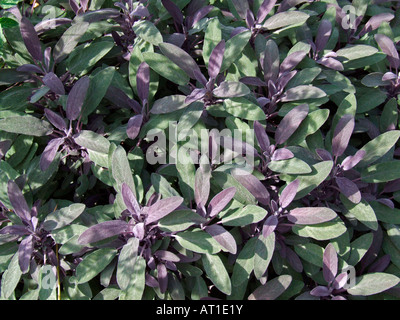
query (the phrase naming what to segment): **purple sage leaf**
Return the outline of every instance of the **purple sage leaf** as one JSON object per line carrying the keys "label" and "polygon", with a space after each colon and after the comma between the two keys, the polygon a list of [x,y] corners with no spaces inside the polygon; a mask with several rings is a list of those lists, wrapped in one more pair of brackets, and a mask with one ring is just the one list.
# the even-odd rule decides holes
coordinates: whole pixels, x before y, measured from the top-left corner
{"label": "purple sage leaf", "polygon": [[100,241],[114,236],[119,235],[127,231],[128,227],[128,223],[124,221],[120,220],[109,220],[111,221],[106,221],[93,226],[83,232],[78,239],[78,242],[83,245]]}
{"label": "purple sage leaf", "polygon": [[149,207],[148,208],[148,215],[145,221],[147,225],[157,221],[164,217],[176,209],[182,204],[183,200],[184,199],[178,196],[168,198],[164,199],[158,201],[154,204]]}
{"label": "purple sage leaf", "polygon": [[84,76],[77,81],[69,93],[67,100],[66,113],[68,120],[76,120],[79,116],[81,112],[84,101],[89,87],[90,81],[88,76]]}
{"label": "purple sage leaf", "polygon": [[219,225],[213,224],[215,225],[206,226],[205,231],[211,235],[217,242],[229,252],[232,254],[236,254],[237,248],[236,242],[234,238],[226,229]]}
{"label": "purple sage leaf", "polygon": [[42,53],[40,41],[34,27],[28,18],[24,17],[23,16],[20,22],[20,29],[22,38],[26,47],[28,51],[34,59],[38,61],[42,61],[43,59],[43,55]]}
{"label": "purple sage leaf", "polygon": [[9,199],[12,206],[16,214],[22,221],[26,223],[30,222],[31,218],[30,210],[26,201],[21,191],[21,190],[15,182],[11,180],[9,180],[7,186],[7,190]]}
{"label": "purple sage leaf", "polygon": [[337,253],[334,247],[330,242],[326,247],[324,251],[323,258],[323,276],[325,280],[329,283],[333,282],[337,274],[338,266],[338,260]]}
{"label": "purple sage leaf", "polygon": [[213,217],[215,216],[225,208],[228,203],[232,200],[236,192],[236,188],[235,187],[231,187],[223,190],[213,197],[208,206],[207,211],[209,217]]}
{"label": "purple sage leaf", "polygon": [[149,93],[150,73],[150,69],[149,65],[145,62],[142,62],[139,67],[138,69],[136,79],[137,77],[137,87],[138,95],[143,104],[143,102],[148,100]]}
{"label": "purple sage leaf", "polygon": [[129,138],[133,140],[137,137],[140,132],[141,127],[143,122],[143,116],[140,114],[130,118],[127,125],[127,129],[126,131]]}
{"label": "purple sage leaf", "polygon": [[301,208],[296,208],[290,211],[287,217],[292,223],[302,225],[308,225],[317,224],[329,221],[337,217],[337,215],[332,209],[324,207],[303,207]]}
{"label": "purple sage leaf", "polygon": [[303,104],[298,106],[297,106],[287,113],[278,126],[275,133],[275,139],[277,145],[284,143],[297,129],[301,123],[308,115],[309,108],[307,104]]}
{"label": "purple sage leaf", "polygon": [[386,55],[391,67],[397,70],[400,66],[399,54],[393,42],[388,36],[381,34],[375,34],[375,39],[381,49]]}
{"label": "purple sage leaf", "polygon": [[332,154],[338,157],[342,155],[345,151],[347,147],[355,126],[355,121],[353,115],[347,114],[342,117],[339,121],[335,128],[333,135],[332,144]]}
{"label": "purple sage leaf", "polygon": [[320,22],[317,33],[315,43],[317,53],[318,52],[322,51],[325,47],[326,46],[331,35],[332,29],[332,25],[330,21],[326,19],[325,19]]}
{"label": "purple sage leaf", "polygon": [[58,138],[50,140],[50,141],[44,150],[41,156],[39,166],[42,171],[46,171],[55,158],[55,157],[60,146],[64,141],[64,138]]}
{"label": "purple sage leaf", "polygon": [[19,246],[18,253],[18,259],[20,268],[22,272],[22,273],[26,273],[28,271],[30,264],[30,262],[34,248],[33,241],[33,237],[34,236],[30,235],[29,236],[22,240]]}
{"label": "purple sage leaf", "polygon": [[212,52],[209,59],[208,69],[208,73],[210,77],[215,79],[219,73],[220,71],[224,55],[225,49],[225,41],[223,40],[219,42]]}
{"label": "purple sage leaf", "polygon": [[361,194],[356,184],[350,180],[344,177],[336,177],[335,180],[342,194],[347,197],[350,201],[356,204],[358,204],[361,200]]}
{"label": "purple sage leaf", "polygon": [[44,76],[42,80],[45,85],[50,88],[53,92],[57,94],[64,95],[65,93],[64,85],[63,84],[57,75],[52,72],[49,72]]}
{"label": "purple sage leaf", "polygon": [[287,185],[283,190],[279,198],[279,202],[281,207],[284,208],[288,207],[295,197],[300,183],[300,180],[296,179]]}

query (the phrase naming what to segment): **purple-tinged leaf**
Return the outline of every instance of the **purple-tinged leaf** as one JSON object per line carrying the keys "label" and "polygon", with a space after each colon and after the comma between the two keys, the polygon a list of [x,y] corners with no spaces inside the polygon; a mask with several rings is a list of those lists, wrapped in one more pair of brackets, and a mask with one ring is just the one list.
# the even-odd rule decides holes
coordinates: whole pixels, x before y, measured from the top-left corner
{"label": "purple-tinged leaf", "polygon": [[232,176],[244,186],[258,201],[264,205],[269,205],[270,197],[269,193],[265,186],[264,186],[260,180],[253,175],[241,169],[236,168],[231,171]]}
{"label": "purple-tinged leaf", "polygon": [[84,76],[77,81],[69,93],[67,100],[66,109],[66,115],[69,120],[76,120],[79,116],[81,112],[84,101],[89,87],[90,81],[88,76]]}
{"label": "purple-tinged leaf", "polygon": [[264,80],[267,84],[270,80],[273,82],[275,82],[279,73],[279,65],[280,61],[279,56],[279,49],[276,43],[272,40],[268,40],[266,44],[266,48],[264,52],[263,68],[264,74]]}
{"label": "purple-tinged leaf", "polygon": [[39,166],[42,171],[46,171],[55,158],[55,157],[60,146],[64,141],[64,138],[57,138],[49,141],[41,156]]}
{"label": "purple-tinged leaf", "polygon": [[365,156],[366,155],[366,151],[362,150],[358,150],[353,156],[349,156],[344,159],[341,164],[344,171],[347,171],[351,169],[357,165]]}
{"label": "purple-tinged leaf", "polygon": [[199,70],[194,70],[194,75],[196,80],[201,83],[204,87],[210,90],[212,89],[214,85],[214,81],[207,81],[206,77],[202,74],[204,73],[199,72]]}
{"label": "purple-tinged leaf", "polygon": [[176,209],[182,204],[183,200],[184,199],[178,196],[168,198],[164,199],[158,201],[149,207],[148,208],[148,215],[145,221],[146,225],[153,223],[164,217]]}
{"label": "purple-tinged leaf", "polygon": [[368,21],[358,35],[360,38],[365,34],[375,30],[378,29],[383,22],[388,22],[394,19],[394,15],[390,13],[380,13],[382,14],[373,15]]}
{"label": "purple-tinged leaf", "polygon": [[165,293],[167,289],[168,285],[168,274],[167,269],[164,263],[159,263],[157,266],[157,276],[159,284],[159,288],[161,293]]}
{"label": "purple-tinged leaf", "polygon": [[198,207],[205,207],[206,203],[208,200],[210,190],[210,186],[211,170],[209,163],[205,163],[207,164],[202,165],[196,170],[195,177],[195,188],[194,192],[195,202]]}
{"label": "purple-tinged leaf", "polygon": [[395,209],[395,206],[392,200],[385,198],[379,198],[381,199],[377,199],[376,201],[383,204],[384,205],[392,209]]}
{"label": "purple-tinged leaf", "polygon": [[236,192],[236,188],[235,187],[231,187],[223,190],[213,197],[208,206],[207,211],[209,217],[211,218],[215,216],[225,208],[228,203],[232,200]]}
{"label": "purple-tinged leaf", "polygon": [[193,58],[186,52],[182,49],[172,44],[166,43],[160,43],[159,46],[162,53],[179,67],[187,74],[190,78],[195,79],[194,70],[201,72],[197,64]]}
{"label": "purple-tinged leaf", "polygon": [[13,181],[9,179],[7,186],[7,190],[9,199],[12,206],[16,214],[23,222],[28,223],[30,222],[31,218],[30,210],[26,201],[20,189],[17,184]]}
{"label": "purple-tinged leaf", "polygon": [[29,236],[22,240],[19,246],[18,253],[18,259],[20,268],[23,274],[27,272],[29,268],[32,255],[34,247],[33,242],[33,237],[34,236],[30,235]]}
{"label": "purple-tinged leaf", "polygon": [[249,77],[244,77],[239,80],[241,82],[247,85],[258,86],[256,87],[261,87],[265,86],[266,88],[267,84],[263,81],[258,78],[259,77],[255,77],[247,76]]}
{"label": "purple-tinged leaf", "polygon": [[190,95],[188,95],[185,99],[185,104],[189,104],[193,102],[197,101],[204,98],[204,97],[207,92],[207,90],[203,88],[197,88],[193,90]]}
{"label": "purple-tinged leaf", "polygon": [[215,79],[218,75],[220,72],[223,59],[225,50],[225,41],[223,40],[217,44],[210,55],[208,67],[208,73],[210,77]]}
{"label": "purple-tinged leaf", "polygon": [[129,186],[125,183],[123,183],[121,189],[122,197],[125,204],[130,213],[137,216],[138,217],[140,216],[141,212],[140,206],[133,192]]}
{"label": "purple-tinged leaf", "polygon": [[126,101],[126,105],[134,111],[135,113],[140,114],[142,111],[142,107],[137,101],[133,99],[129,99],[129,97],[127,97]]}
{"label": "purple-tinged leaf", "polygon": [[182,25],[183,23],[183,15],[181,11],[177,5],[170,0],[161,0],[161,1],[163,5],[172,17],[177,25]]}
{"label": "purple-tinged leaf", "polygon": [[346,285],[348,279],[348,275],[347,272],[343,272],[336,276],[336,277],[333,281],[332,285],[334,289],[339,289],[344,288],[342,287]]}
{"label": "purple-tinged leaf", "polygon": [[245,18],[246,22],[247,28],[250,29],[255,25],[255,18],[253,12],[249,9],[248,8],[246,15],[246,20]]}
{"label": "purple-tinged leaf", "polygon": [[301,123],[308,115],[309,108],[307,104],[303,104],[298,106],[297,106],[287,113],[278,126],[275,133],[275,139],[277,145],[284,143],[297,129]]}
{"label": "purple-tinged leaf", "polygon": [[393,42],[388,36],[381,34],[375,34],[375,39],[381,49],[386,55],[391,67],[397,70],[399,69],[400,65],[399,55],[397,50]]}
{"label": "purple-tinged leaf", "polygon": [[[46,32],[47,31],[62,25],[69,24],[73,21],[72,20],[68,18],[53,18],[51,19],[47,19],[36,24],[34,28],[37,34],[40,35]],[[46,48],[51,50],[51,47]]]}
{"label": "purple-tinged leaf", "polygon": [[283,90],[289,82],[297,73],[297,72],[298,71],[294,70],[289,72],[284,72],[279,78],[277,83],[277,87],[281,90]]}
{"label": "purple-tinged leaf", "polygon": [[244,19],[246,18],[247,10],[249,10],[249,5],[247,0],[232,0],[232,2],[237,12],[237,13],[240,17],[240,18]]}
{"label": "purple-tinged leaf", "polygon": [[31,64],[25,64],[21,66],[20,66],[16,69],[18,72],[35,73],[43,74],[43,70],[39,67],[35,65]]}
{"label": "purple-tinged leaf", "polygon": [[147,8],[142,5],[138,5],[130,14],[131,16],[140,17],[146,17],[150,16],[150,13]]}
{"label": "purple-tinged leaf", "polygon": [[214,224],[206,227],[205,230],[208,233],[223,247],[229,252],[232,254],[236,254],[237,250],[237,247],[236,242],[234,238],[226,229],[219,225]]}
{"label": "purple-tinged leaf", "polygon": [[72,10],[74,11],[75,15],[77,15],[79,10],[79,6],[77,2],[74,0],[69,0],[69,4]]}
{"label": "purple-tinged leaf", "polygon": [[6,226],[0,229],[0,234],[11,234],[21,236],[29,235],[30,233],[30,231],[25,226],[21,225],[9,225],[11,226]]}
{"label": "purple-tinged leaf", "polygon": [[337,157],[341,156],[345,151],[347,147],[355,126],[354,116],[350,114],[345,114],[339,121],[335,128],[332,141],[332,154]]}
{"label": "purple-tinged leaf", "polygon": [[180,262],[180,257],[179,257],[175,254],[169,251],[163,250],[157,250],[153,255],[159,259],[161,259],[167,261],[176,262]]}
{"label": "purple-tinged leaf", "polygon": [[316,287],[310,291],[310,294],[314,296],[321,297],[325,297],[330,295],[331,294],[331,290],[328,288],[324,286],[318,286]]}
{"label": "purple-tinged leaf", "polygon": [[279,198],[279,203],[282,208],[284,208],[288,207],[295,197],[300,183],[300,180],[296,179],[290,183],[283,189],[281,194]]}
{"label": "purple-tinged leaf", "polygon": [[64,95],[65,93],[64,85],[63,84],[56,74],[52,73],[54,72],[49,72],[44,76],[42,80],[45,85],[50,88],[53,92],[57,94]]}
{"label": "purple-tinged leaf", "polygon": [[145,276],[145,284],[148,286],[152,288],[156,288],[159,287],[159,284],[157,280],[152,276],[150,274],[146,273]]}
{"label": "purple-tinged leaf", "polygon": [[325,47],[326,46],[331,35],[332,29],[332,25],[330,21],[325,19],[320,22],[317,33],[315,43],[317,53],[318,52],[322,51]]}
{"label": "purple-tinged leaf", "polygon": [[290,71],[298,65],[304,58],[307,54],[305,51],[297,51],[292,53],[283,60],[280,66],[280,74],[283,74]]}
{"label": "purple-tinged leaf", "polygon": [[299,257],[291,248],[287,247],[285,248],[286,254],[286,259],[295,271],[301,273],[303,270],[303,266],[301,261]]}
{"label": "purple-tinged leaf", "polygon": [[332,209],[324,207],[302,207],[300,208],[296,208],[290,211],[287,216],[288,220],[295,224],[302,225],[308,225],[317,224],[329,221],[338,216]]}
{"label": "purple-tinged leaf", "polygon": [[133,140],[137,137],[140,132],[141,127],[143,122],[143,116],[140,114],[130,118],[127,125],[127,131],[126,129],[127,135],[128,137]]}
{"label": "purple-tinged leaf", "polygon": [[59,115],[51,110],[47,108],[44,110],[45,115],[52,125],[53,125],[58,129],[62,131],[64,131],[66,128],[66,124],[64,119]]}
{"label": "purple-tinged leaf", "polygon": [[356,204],[358,204],[361,200],[361,194],[356,184],[347,178],[345,177],[336,177],[335,180],[342,194],[347,197],[350,201]]}
{"label": "purple-tinged leaf", "polygon": [[143,104],[143,102],[148,100],[149,93],[150,73],[150,69],[149,65],[145,62],[142,62],[139,66],[137,73],[136,79],[138,95]]}
{"label": "purple-tinged leaf", "polygon": [[94,243],[114,236],[122,234],[128,230],[128,223],[122,220],[109,220],[111,221],[106,221],[99,224],[93,226],[83,232],[78,239],[78,241],[81,245],[85,245],[90,243]]}
{"label": "purple-tinged leaf", "polygon": [[344,68],[343,64],[339,61],[333,58],[329,57],[324,57],[320,59],[316,62],[324,66],[333,70],[339,71],[343,71],[344,69]]}
{"label": "purple-tinged leaf", "polygon": [[395,81],[397,78],[396,74],[395,74],[392,72],[386,72],[382,77],[382,81]]}
{"label": "purple-tinged leaf", "polygon": [[267,16],[271,11],[275,5],[276,4],[276,0],[264,0],[260,7],[259,8],[257,14],[257,23],[262,24]]}
{"label": "purple-tinged leaf", "polygon": [[141,223],[136,223],[133,228],[132,231],[135,237],[139,239],[139,240],[143,240],[145,236],[145,227],[144,223],[140,222]]}
{"label": "purple-tinged leaf", "polygon": [[368,273],[383,272],[387,269],[386,268],[390,265],[391,260],[391,256],[388,254],[385,255],[381,257],[371,265],[368,269]]}
{"label": "purple-tinged leaf", "polygon": [[281,148],[276,150],[275,150],[273,154],[272,153],[271,161],[287,160],[293,158],[294,156],[294,155],[289,149],[285,148]]}
{"label": "purple-tinged leaf", "polygon": [[241,97],[246,95],[250,93],[250,89],[244,84],[240,82],[232,81],[223,81],[218,87],[213,90],[213,94],[217,97],[224,98],[228,98]]}
{"label": "purple-tinged leaf", "polygon": [[12,144],[12,141],[10,140],[3,140],[5,141],[0,141],[0,159],[7,153]]}
{"label": "purple-tinged leaf", "polygon": [[348,300],[344,297],[340,295],[339,295],[332,297],[331,300],[335,300],[346,301]]}
{"label": "purple-tinged leaf", "polygon": [[330,242],[326,247],[324,251],[323,258],[323,276],[325,280],[329,283],[331,283],[335,278],[337,274],[338,266],[338,260],[337,253],[334,247]]}
{"label": "purple-tinged leaf", "polygon": [[291,283],[292,281],[292,276],[288,275],[281,275],[269,281],[265,284],[257,288],[248,298],[250,300],[274,300],[279,297],[283,293],[284,293]]}
{"label": "purple-tinged leaf", "polygon": [[276,215],[271,215],[264,221],[262,230],[262,234],[264,238],[266,238],[275,231],[275,230],[279,223],[278,218]]}
{"label": "purple-tinged leaf", "polygon": [[214,7],[210,5],[204,7],[197,11],[195,13],[192,17],[186,19],[190,21],[187,22],[189,29],[190,29],[198,22],[206,16]]}
{"label": "purple-tinged leaf", "polygon": [[42,61],[44,59],[43,58],[40,41],[34,27],[28,18],[24,17],[23,16],[20,22],[20,29],[22,38],[26,47],[28,51],[34,59],[38,61]]}
{"label": "purple-tinged leaf", "polygon": [[264,127],[257,121],[255,121],[254,124],[254,129],[257,140],[260,147],[262,151],[266,151],[269,149],[270,145],[270,141],[268,136],[266,132]]}

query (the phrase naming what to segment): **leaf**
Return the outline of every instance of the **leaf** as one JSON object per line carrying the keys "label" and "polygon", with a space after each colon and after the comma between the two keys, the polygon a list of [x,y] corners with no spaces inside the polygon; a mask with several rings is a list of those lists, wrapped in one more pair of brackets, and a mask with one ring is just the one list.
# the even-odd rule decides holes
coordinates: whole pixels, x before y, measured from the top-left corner
{"label": "leaf", "polygon": [[276,172],[288,174],[308,174],[312,172],[312,170],[310,166],[304,161],[300,159],[296,158],[292,158],[287,160],[272,161],[268,164],[268,168],[273,171]]}
{"label": "leaf", "polygon": [[163,40],[162,36],[160,32],[153,23],[148,20],[142,20],[138,22],[136,22],[133,26],[133,30],[137,36],[150,43],[156,46],[160,45],[163,41]]}
{"label": "leaf", "polygon": [[258,222],[265,218],[268,213],[265,209],[255,205],[247,205],[241,209],[236,211],[231,214],[224,215],[221,221],[222,224],[228,226],[243,226]]}
{"label": "leaf", "polygon": [[78,265],[75,272],[77,281],[78,284],[82,284],[88,282],[100,273],[113,259],[116,256],[117,252],[115,249],[109,248],[102,248],[90,253],[84,257],[82,261]]}
{"label": "leaf", "polygon": [[212,236],[205,232],[201,230],[194,231],[187,231],[181,232],[176,235],[176,239],[182,247],[183,247],[194,252],[201,253],[206,253],[213,254],[218,252],[221,250],[221,246],[218,243]]}
{"label": "leaf", "polygon": [[195,75],[194,70],[201,74],[201,72],[197,64],[191,56],[182,49],[172,44],[166,43],[160,43],[159,46],[162,53],[173,62],[183,70],[190,78],[195,79]]}
{"label": "leaf", "polygon": [[232,287],[231,285],[231,281],[224,265],[220,257],[216,255],[206,253],[202,257],[202,261],[204,269],[207,275],[217,288],[222,292],[230,296]]}
{"label": "leaf", "polygon": [[377,34],[374,36],[376,41],[381,49],[387,56],[387,58],[392,68],[397,69],[395,70],[399,69],[400,65],[399,55],[395,45],[391,39],[387,36],[383,34]]}
{"label": "leaf", "polygon": [[342,194],[347,197],[350,201],[356,204],[358,204],[361,200],[361,194],[356,184],[350,180],[344,177],[336,177],[335,180]]}
{"label": "leaf", "polygon": [[351,241],[351,246],[350,255],[346,262],[350,265],[355,266],[364,256],[367,252],[371,246],[373,241],[373,234],[374,233],[370,232],[359,237],[352,242]]}
{"label": "leaf", "polygon": [[276,43],[272,40],[268,40],[266,44],[266,47],[264,53],[263,69],[264,73],[264,79],[265,83],[268,83],[271,79],[271,81],[275,82],[278,76],[279,72],[279,66],[280,62],[279,55],[279,49]]}
{"label": "leaf", "polygon": [[263,27],[267,29],[268,30],[274,30],[286,27],[288,26],[299,25],[303,24],[309,17],[309,15],[303,12],[299,11],[288,11],[284,12],[280,12],[275,14],[264,22]]}
{"label": "leaf", "polygon": [[157,221],[170,213],[180,206],[183,201],[183,198],[174,196],[176,197],[171,197],[164,199],[158,201],[149,207],[147,211],[148,215],[145,221],[146,225],[150,224]]}
{"label": "leaf", "polygon": [[233,198],[236,192],[236,188],[232,187],[231,187],[220,192],[211,199],[207,208],[207,213],[209,217],[213,217],[215,216],[224,209]]}
{"label": "leaf", "polygon": [[120,294],[119,299],[122,300],[141,300],[145,289],[146,262],[144,258],[140,256],[138,256],[134,265],[134,272],[132,273],[133,277],[128,288]]}
{"label": "leaf", "polygon": [[42,61],[43,60],[43,56],[39,39],[34,27],[30,21],[27,17],[22,17],[21,21],[20,22],[20,29],[22,38],[27,49],[33,58],[38,61]]}
{"label": "leaf", "polygon": [[243,97],[235,97],[237,98],[232,98],[224,100],[223,104],[226,111],[227,112],[232,115],[239,118],[249,120],[265,120],[265,114],[261,108],[256,104]]}
{"label": "leaf", "polygon": [[294,108],[286,114],[279,124],[275,132],[275,136],[276,144],[278,145],[283,143],[294,133],[301,123],[308,115],[309,108],[307,104],[303,104]]}
{"label": "leaf", "polygon": [[7,184],[7,189],[8,197],[16,215],[21,219],[21,221],[27,222],[31,220],[31,210],[30,210],[26,201],[19,187],[14,181],[10,180],[9,180]]}
{"label": "leaf", "polygon": [[76,120],[80,114],[86,95],[90,82],[89,77],[86,76],[79,79],[74,85],[72,89],[69,93],[66,106],[66,115],[69,120]]}
{"label": "leaf", "polygon": [[139,244],[139,239],[132,237],[128,241],[122,248],[118,258],[117,272],[116,275],[118,284],[121,290],[126,290],[128,287],[132,279],[132,275],[134,274],[135,268],[135,263],[138,252]]}
{"label": "leaf", "polygon": [[337,274],[338,268],[338,258],[337,253],[334,247],[330,242],[326,247],[324,251],[323,260],[323,276],[325,280],[329,283],[333,282]]}
{"label": "leaf", "polygon": [[232,235],[225,229],[221,226],[216,224],[212,225],[210,225],[205,227],[205,231],[211,235],[223,248],[232,254],[236,254],[237,250],[237,247],[236,242]]}
{"label": "leaf", "polygon": [[53,50],[53,56],[56,63],[58,63],[65,59],[75,48],[79,42],[80,38],[85,34],[89,27],[89,22],[81,22],[72,25],[71,27],[67,29],[58,41],[55,46]]}
{"label": "leaf", "polygon": [[34,248],[33,240],[33,236],[31,235],[21,241],[21,242],[18,249],[19,263],[20,268],[23,273],[26,273],[29,269],[32,255]]}
{"label": "leaf", "polygon": [[213,90],[213,93],[216,97],[227,98],[241,97],[246,95],[250,93],[250,89],[244,84],[240,82],[230,81],[223,81],[218,87]]}
{"label": "leaf", "polygon": [[153,114],[163,114],[173,112],[184,108],[188,106],[188,105],[185,101],[186,97],[182,95],[170,95],[172,96],[167,96],[157,100],[154,102],[153,106],[150,111]]}
{"label": "leaf", "polygon": [[369,183],[378,183],[392,181],[400,178],[400,161],[392,160],[394,161],[390,161],[376,164],[368,167],[364,169],[361,173],[361,177],[362,181]]}
{"label": "leaf", "polygon": [[244,31],[234,36],[228,40],[226,42],[224,55],[220,73],[224,72],[241,56],[244,49],[249,42],[251,35],[251,31]]}
{"label": "leaf", "polygon": [[292,227],[292,231],[296,234],[302,237],[308,238],[312,238],[316,240],[321,241],[328,240],[336,238],[340,236],[347,231],[347,229],[343,222],[338,218],[337,218],[332,221],[330,221],[318,224],[308,225],[296,225]]}
{"label": "leaf", "polygon": [[359,296],[357,295],[364,296],[368,296],[376,294],[387,290],[397,285],[400,281],[400,280],[397,276],[386,273],[378,272],[374,273],[366,274],[356,278],[356,285],[348,289],[347,288],[347,292],[352,295]]}
{"label": "leaf", "polygon": [[275,247],[275,233],[273,232],[265,238],[261,233],[257,238],[255,246],[254,267],[254,273],[257,279],[260,279],[265,273],[272,259],[274,253]]}
{"label": "leaf", "polygon": [[158,223],[158,226],[161,230],[169,232],[176,232],[185,230],[194,225],[204,223],[208,221],[202,217],[198,214],[190,210],[175,210],[168,215],[160,219]]}
{"label": "leaf", "polygon": [[365,157],[360,161],[358,165],[360,168],[364,168],[370,165],[386,154],[396,143],[400,136],[400,130],[392,130],[394,131],[389,131],[382,134],[378,136],[364,145],[360,150],[365,151]]}
{"label": "leaf", "polygon": [[288,220],[297,225],[311,225],[318,224],[329,221],[337,217],[337,215],[332,209],[324,207],[304,207],[302,208],[296,208],[290,211],[287,216]]}
{"label": "leaf", "polygon": [[236,168],[231,171],[232,176],[238,181],[261,203],[265,205],[269,205],[270,200],[270,196],[268,191],[261,181],[253,175],[243,170]]}
{"label": "leaf", "polygon": [[126,152],[122,146],[118,146],[116,150],[112,153],[112,175],[115,180],[119,186],[125,183],[131,188],[134,193],[136,191],[135,184],[133,180],[132,174],[128,159],[127,160]]}
{"label": "leaf", "polygon": [[279,198],[279,202],[282,208],[285,208],[289,206],[290,204],[294,199],[296,195],[297,191],[300,181],[296,179],[290,183],[283,189]]}
{"label": "leaf", "polygon": [[78,135],[74,136],[74,141],[80,146],[84,148],[88,151],[90,160],[91,160],[98,165],[104,167],[108,168],[108,154],[110,147],[110,142],[103,136],[92,131],[88,130],[81,130]]}
{"label": "leaf", "polygon": [[92,226],[81,234],[78,241],[82,245],[96,242],[121,234],[127,230],[128,226],[127,222],[120,220],[108,220],[110,221],[105,221],[98,224]]}
{"label": "leaf", "polygon": [[299,244],[294,246],[295,251],[303,260],[308,262],[315,266],[322,268],[323,266],[323,262],[324,248],[316,244],[310,242],[310,243]]}
{"label": "leaf", "polygon": [[150,67],[152,69],[163,77],[179,85],[186,85],[190,79],[188,75],[180,68],[173,62],[163,55],[157,53],[149,52],[143,52],[143,57],[146,62]]}
{"label": "leaf", "polygon": [[355,121],[353,115],[344,115],[339,121],[335,128],[332,141],[332,154],[338,157],[342,155],[346,149],[348,145],[350,139],[355,126]]}
{"label": "leaf", "polygon": [[356,204],[353,203],[349,200],[348,199],[341,196],[341,200],[345,207],[348,211],[350,215],[354,217],[363,224],[369,228],[375,231],[378,229],[378,224],[377,219],[375,213],[373,209],[366,200],[362,199],[360,203]]}
{"label": "leaf", "polygon": [[57,94],[64,95],[65,93],[64,85],[57,75],[52,72],[48,72],[43,78],[42,80],[45,85],[50,88],[53,92]]}
{"label": "leaf", "polygon": [[326,93],[321,89],[317,87],[310,85],[298,85],[300,86],[293,87],[287,90],[281,99],[282,102],[296,101],[298,100],[315,99],[322,98],[326,96]]}
{"label": "leaf", "polygon": [[22,272],[19,265],[18,258],[18,254],[14,254],[5,272],[3,273],[1,281],[1,296],[6,299],[11,297],[13,294],[20,280],[22,273]]}
{"label": "leaf", "polygon": [[367,57],[372,55],[379,51],[374,47],[367,45],[362,44],[358,44],[356,45],[349,45],[344,48],[338,50],[336,53],[338,57],[342,57],[344,60],[344,62],[349,61],[355,60]]}
{"label": "leaf", "polygon": [[222,40],[216,46],[211,53],[208,64],[208,73],[211,79],[215,79],[218,75],[221,69],[224,54],[225,50],[225,42],[226,41]]}
{"label": "leaf", "polygon": [[32,116],[28,115],[24,115],[22,116],[18,116],[8,117],[0,120],[0,130],[3,131],[12,133],[23,134],[27,135],[40,137],[41,136],[46,136],[52,132],[52,128],[48,122],[44,121]]}
{"label": "leaf", "polygon": [[237,288],[247,281],[249,279],[250,275],[254,268],[255,246],[257,240],[258,239],[254,237],[249,239],[239,253],[234,266],[231,280],[232,282],[232,286]]}
{"label": "leaf", "polygon": [[59,229],[70,224],[82,214],[86,207],[84,204],[76,203],[64,208],[55,211],[47,215],[43,223],[43,228],[48,231]]}
{"label": "leaf", "polygon": [[286,291],[292,281],[292,276],[288,275],[281,275],[269,281],[264,285],[257,288],[248,298],[250,300],[274,300],[279,297],[282,293]]}

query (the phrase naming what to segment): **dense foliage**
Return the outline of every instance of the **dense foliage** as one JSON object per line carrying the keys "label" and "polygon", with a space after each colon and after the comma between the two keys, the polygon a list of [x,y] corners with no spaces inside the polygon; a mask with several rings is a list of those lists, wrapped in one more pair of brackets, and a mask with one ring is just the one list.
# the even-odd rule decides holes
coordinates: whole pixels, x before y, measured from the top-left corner
{"label": "dense foliage", "polygon": [[1,299],[176,299],[286,299],[398,299],[400,295],[400,127],[399,123],[400,85],[400,5],[398,1],[373,0],[281,0],[120,0],[0,0],[0,253]]}

